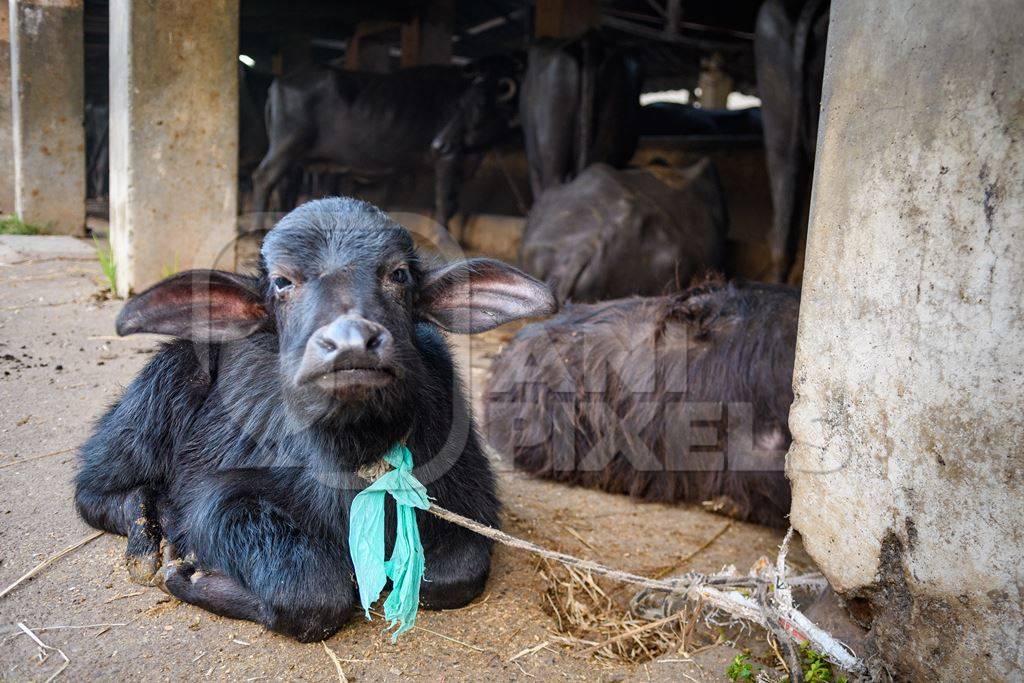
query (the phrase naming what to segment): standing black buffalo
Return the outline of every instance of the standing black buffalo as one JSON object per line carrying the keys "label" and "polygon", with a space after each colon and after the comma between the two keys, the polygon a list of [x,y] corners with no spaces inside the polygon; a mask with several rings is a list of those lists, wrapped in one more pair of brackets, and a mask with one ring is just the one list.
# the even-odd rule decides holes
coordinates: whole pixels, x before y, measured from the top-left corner
{"label": "standing black buffalo", "polygon": [[767,0],[758,13],[755,34],[755,58],[759,93],[762,101],[762,114],[766,155],[774,212],[770,243],[772,255],[772,278],[776,281],[799,281],[802,276],[802,261],[799,257],[806,232],[806,213],[809,200],[817,133],[830,5],[828,0]]}
{"label": "standing black buffalo", "polygon": [[[497,260],[474,259],[431,269],[419,260],[409,233],[373,206],[347,198],[308,202],[285,217],[263,240],[260,274],[252,277],[217,271],[192,271],[176,275],[130,300],[117,319],[119,334],[149,332],[174,335],[102,418],[81,451],[82,463],[75,485],[79,513],[91,526],[128,536],[127,557],[132,579],[147,583],[152,579],[173,596],[221,615],[250,620],[303,641],[324,639],[346,622],[356,598],[348,546],[348,511],[355,494],[366,486],[363,467],[375,467],[394,444],[406,443],[414,458],[414,473],[437,504],[491,526],[499,523],[493,473],[477,439],[471,414],[440,328],[457,333],[477,333],[518,318],[550,313],[554,305],[545,286]],[[421,598],[424,607],[441,609],[462,606],[481,592],[490,568],[490,540],[417,511],[426,559]],[[181,559],[159,566],[161,536]],[[395,543],[394,507],[389,505],[388,545]]]}
{"label": "standing black buffalo", "polygon": [[635,294],[655,295],[678,290],[703,270],[720,267],[727,228],[726,206],[716,170],[707,158],[683,170],[653,165],[646,168],[618,170],[603,164],[592,164],[570,183],[545,191],[530,210],[520,252],[520,264],[523,269],[550,284],[560,304],[569,301],[591,301]]}
{"label": "standing black buffalo", "polygon": [[594,32],[577,39],[569,40],[543,39],[529,47],[526,75],[520,100],[520,110],[533,193],[536,199],[543,191],[572,179],[591,163],[605,163],[615,167],[623,167],[633,155],[638,139],[639,98],[643,79],[641,61],[631,52],[610,45]]}
{"label": "standing black buffalo", "polygon": [[107,103],[86,103],[84,124],[85,132],[86,162],[86,197],[90,199],[105,200],[109,197],[109,107]]}
{"label": "standing black buffalo", "polygon": [[559,316],[524,327],[494,361],[484,395],[485,431],[496,449],[512,457],[516,468],[542,477],[656,501],[710,502],[712,509],[745,520],[785,527],[791,495],[784,471],[785,454],[791,439],[788,427],[799,298],[796,289],[779,285],[711,281],[674,296],[625,299],[570,307]]}
{"label": "standing black buffalo", "polygon": [[[454,213],[459,174],[465,154],[484,150],[508,132],[514,115],[515,73],[511,60],[484,60],[470,67],[430,66],[410,68],[387,74],[345,71],[334,67],[313,67],[279,78],[271,85],[266,110],[269,150],[253,175],[253,211],[266,212],[268,195],[284,174],[299,164],[328,163],[365,178],[384,177],[403,171],[433,168],[436,175],[435,201],[436,219],[445,225]],[[262,216],[257,216],[256,229],[262,229]]]}

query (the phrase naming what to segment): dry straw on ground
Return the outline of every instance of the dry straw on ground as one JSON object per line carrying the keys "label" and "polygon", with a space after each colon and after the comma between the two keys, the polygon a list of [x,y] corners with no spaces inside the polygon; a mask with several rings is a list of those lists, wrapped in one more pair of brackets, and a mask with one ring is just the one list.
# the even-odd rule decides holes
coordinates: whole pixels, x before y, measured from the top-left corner
{"label": "dry straw on ground", "polygon": [[613,599],[610,592],[596,580],[590,572],[543,560],[538,573],[546,585],[544,597],[546,610],[552,615],[563,642],[581,647],[576,653],[581,656],[593,656],[633,663],[645,662],[670,652],[684,654],[688,651],[708,644],[709,636],[704,629],[698,629],[701,612],[701,605],[688,605],[676,613],[655,621],[642,620],[631,615],[628,606]]}

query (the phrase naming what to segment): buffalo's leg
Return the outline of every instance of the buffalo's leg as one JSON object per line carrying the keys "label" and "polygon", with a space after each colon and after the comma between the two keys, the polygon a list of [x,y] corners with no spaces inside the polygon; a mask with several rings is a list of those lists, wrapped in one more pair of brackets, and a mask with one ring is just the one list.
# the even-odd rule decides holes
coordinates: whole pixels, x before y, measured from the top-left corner
{"label": "buffalo's leg", "polygon": [[491,541],[468,530],[434,518],[429,522],[434,528],[429,531],[430,542],[425,547],[425,569],[423,581],[421,585],[420,602],[425,609],[438,610],[459,608],[469,603],[483,592],[490,570]]}
{"label": "buffalo's leg", "polygon": [[797,208],[797,184],[800,160],[795,156],[798,149],[795,139],[802,95],[801,81],[794,67],[793,36],[794,27],[783,3],[778,0],[770,0],[761,7],[757,18],[754,50],[758,84],[762,100],[763,134],[773,207],[773,221],[769,239],[771,254],[770,280],[780,282],[785,280],[793,259],[791,244]]}
{"label": "buffalo's leg", "polygon": [[[465,528],[454,525],[427,512],[417,510],[416,515],[424,548],[425,559],[424,576],[421,584],[420,603],[426,609],[453,609],[466,605],[483,592],[490,572],[492,540]],[[437,435],[414,439],[410,444],[410,451],[438,453],[428,463],[417,464],[423,480],[437,482],[428,487],[428,493],[438,506],[488,527],[496,528],[499,524],[498,514],[500,508],[495,491],[494,476],[474,434],[470,432],[462,449],[443,448],[443,436]],[[456,387],[459,403],[450,408],[456,415],[469,410],[460,387]],[[449,364],[447,372],[454,371]]]}
{"label": "buffalo's leg", "polygon": [[265,224],[265,214],[268,208],[268,201],[270,193],[283,177],[300,159],[307,146],[304,136],[300,133],[293,133],[279,141],[273,141],[266,155],[252,175],[253,190],[252,199],[253,211],[257,213],[254,225],[256,232],[263,232]]}
{"label": "buffalo's leg", "polygon": [[262,617],[259,598],[232,578],[216,572],[208,573],[197,569],[195,565],[188,561],[176,560],[165,565],[155,576],[154,583],[168,594],[183,601],[224,617],[260,622]]}
{"label": "buffalo's leg", "polygon": [[461,160],[458,154],[442,154],[435,159],[435,220],[446,228],[455,211],[461,168],[460,169]]}
{"label": "buffalo's leg", "polygon": [[208,388],[209,376],[192,343],[179,341],[167,345],[147,364],[112,408],[101,418],[92,434],[80,449],[81,464],[75,479],[75,504],[83,520],[95,528],[128,537],[126,559],[132,580],[146,584],[159,564],[159,544],[166,527],[159,522],[158,496],[165,491],[173,444],[180,440],[182,427],[189,424],[196,409],[203,404]]}
{"label": "buffalo's leg", "polygon": [[185,601],[224,615],[256,621],[273,631],[307,642],[322,640],[336,632],[350,617],[355,598],[352,570],[344,544],[307,534],[284,511],[241,492],[235,486],[227,486],[211,498],[197,503],[196,513],[178,546],[203,573],[188,585],[174,575],[186,572],[181,568],[165,571],[163,578],[169,592]]}
{"label": "buffalo's leg", "polygon": [[162,537],[162,530],[159,522],[155,496],[148,490],[138,498],[136,514],[132,520],[127,534],[128,538],[125,554],[126,565],[131,581],[141,585],[150,585],[154,575],[161,565],[160,545]]}
{"label": "buffalo's leg", "polygon": [[536,200],[544,190],[558,185],[571,176],[575,161],[574,151],[576,142],[581,84],[581,68],[575,57],[560,48],[537,45],[529,49],[527,73],[520,99],[520,111],[522,120],[533,195]]}
{"label": "buffalo's leg", "polygon": [[157,514],[155,496],[149,487],[140,486],[125,492],[102,492],[80,487],[76,494],[76,504],[81,517],[93,527],[129,537],[125,554],[126,566],[132,581],[147,586],[160,565],[160,543],[162,536]]}

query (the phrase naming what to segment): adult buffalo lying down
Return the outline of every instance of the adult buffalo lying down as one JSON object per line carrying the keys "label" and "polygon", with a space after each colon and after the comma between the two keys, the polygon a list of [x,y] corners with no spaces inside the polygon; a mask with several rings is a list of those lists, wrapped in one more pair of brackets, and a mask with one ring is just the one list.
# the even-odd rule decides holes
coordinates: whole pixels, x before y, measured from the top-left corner
{"label": "adult buffalo lying down", "polygon": [[528,272],[551,285],[559,302],[597,300],[636,294],[655,295],[678,289],[705,269],[719,267],[723,254],[727,223],[723,193],[714,166],[706,159],[682,170],[653,165],[642,169],[617,170],[602,164],[591,165],[571,183],[545,191],[530,211],[520,251],[520,265]]}
{"label": "adult buffalo lying down", "polygon": [[[221,615],[250,620],[303,641],[324,639],[346,622],[356,597],[348,546],[348,513],[353,497],[369,483],[361,474],[398,443],[406,444],[414,459],[414,473],[437,504],[492,526],[499,521],[493,474],[476,438],[472,418],[439,327],[457,333],[479,332],[516,318],[550,313],[554,303],[544,285],[497,261],[480,258],[431,269],[418,259],[410,234],[373,206],[353,200],[334,199],[308,203],[286,216],[263,240],[260,274],[253,278],[219,271],[191,271],[174,276],[130,300],[118,318],[118,333],[154,332],[180,337],[162,348],[102,419],[81,450],[82,462],[75,484],[79,514],[93,527],[128,536],[127,557],[131,578],[144,584],[152,580],[174,597]],[[438,609],[463,606],[482,591],[490,566],[488,539],[417,511],[426,559],[421,605]],[[180,559],[160,565],[161,538]],[[388,504],[388,547],[395,542],[394,505]]]}
{"label": "adult buffalo lying down", "polygon": [[553,319],[525,326],[495,360],[484,396],[486,433],[495,449],[512,456],[516,467],[542,477],[656,501],[710,502],[711,508],[741,519],[777,526],[785,526],[791,497],[784,471],[784,457],[791,438],[787,427],[798,310],[798,290],[779,285],[725,283],[715,280],[674,296],[626,299],[572,307]]}

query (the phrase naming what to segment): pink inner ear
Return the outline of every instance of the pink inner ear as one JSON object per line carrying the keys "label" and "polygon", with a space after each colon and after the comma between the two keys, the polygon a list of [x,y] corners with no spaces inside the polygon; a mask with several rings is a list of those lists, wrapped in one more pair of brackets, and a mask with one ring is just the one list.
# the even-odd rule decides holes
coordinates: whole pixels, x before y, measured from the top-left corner
{"label": "pink inner ear", "polygon": [[119,335],[141,332],[168,334],[184,338],[225,340],[241,338],[255,329],[253,324],[266,317],[266,312],[252,281],[242,276],[216,271],[191,271],[170,278],[158,284],[129,301],[119,316],[117,327]]}
{"label": "pink inner ear", "polygon": [[256,320],[265,316],[266,312],[261,301],[240,297],[237,290],[223,287],[213,286],[210,290],[210,303],[211,317],[215,319]]}
{"label": "pink inner ear", "polygon": [[480,332],[517,319],[548,314],[554,310],[554,300],[547,286],[503,263],[487,260],[475,260],[450,267],[429,286],[425,312],[432,320],[450,331],[462,333]]}

